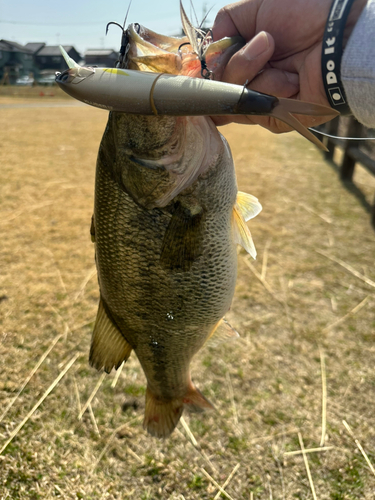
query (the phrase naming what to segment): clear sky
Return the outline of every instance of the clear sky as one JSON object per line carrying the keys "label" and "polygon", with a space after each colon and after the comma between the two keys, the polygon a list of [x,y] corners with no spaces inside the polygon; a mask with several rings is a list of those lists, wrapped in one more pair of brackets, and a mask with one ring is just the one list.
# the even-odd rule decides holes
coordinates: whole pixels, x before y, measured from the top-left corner
{"label": "clear sky", "polygon": [[[50,45],[73,45],[82,55],[87,48],[111,48],[118,50],[120,46],[121,34],[120,29],[112,26],[105,37],[106,22],[113,21],[123,24],[128,5],[128,0],[123,1],[115,0],[100,1],[78,0],[0,0],[0,38],[24,44],[28,42],[44,42]],[[132,0],[127,23],[137,22],[157,32],[169,35],[177,35],[181,29],[181,24],[179,10],[179,0]],[[212,1],[194,0],[194,6],[200,22],[206,9],[212,8],[207,19],[210,26],[213,22],[216,14],[221,7],[232,2],[221,0]],[[186,12],[190,15],[190,2],[185,0],[184,4]]]}

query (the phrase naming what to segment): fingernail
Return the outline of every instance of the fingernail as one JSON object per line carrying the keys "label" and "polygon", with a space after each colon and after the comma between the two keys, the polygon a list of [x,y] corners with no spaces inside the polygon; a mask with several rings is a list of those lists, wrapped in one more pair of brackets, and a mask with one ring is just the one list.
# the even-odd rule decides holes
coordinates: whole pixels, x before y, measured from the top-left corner
{"label": "fingernail", "polygon": [[267,50],[268,50],[270,46],[268,37],[265,32],[260,32],[241,50],[242,54],[241,55],[248,60],[254,60],[262,54]]}

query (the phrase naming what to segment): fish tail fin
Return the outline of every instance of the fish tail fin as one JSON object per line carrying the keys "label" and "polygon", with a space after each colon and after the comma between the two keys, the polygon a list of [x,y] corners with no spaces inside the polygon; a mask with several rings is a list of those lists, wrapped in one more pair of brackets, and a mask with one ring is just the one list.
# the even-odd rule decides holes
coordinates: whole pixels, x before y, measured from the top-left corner
{"label": "fish tail fin", "polygon": [[331,119],[338,115],[337,111],[331,110],[325,106],[291,99],[279,98],[278,103],[272,110],[272,116],[286,123],[293,128],[299,133],[313,143],[319,148],[325,151],[328,151],[324,145],[313,133],[294,117],[291,113],[296,114],[315,116],[327,116],[327,118]]}
{"label": "fish tail fin", "polygon": [[173,431],[177,425],[185,408],[192,412],[201,412],[207,409],[214,409],[214,407],[191,382],[184,397],[170,400],[159,400],[147,387],[146,394],[146,400],[144,421],[143,426],[150,435],[161,438],[167,438]]}
{"label": "fish tail fin", "polygon": [[145,415],[144,418],[143,426],[150,435],[161,438],[165,438],[169,436],[177,425],[182,414],[184,406],[181,399],[163,400],[158,399],[147,386],[146,395]]}

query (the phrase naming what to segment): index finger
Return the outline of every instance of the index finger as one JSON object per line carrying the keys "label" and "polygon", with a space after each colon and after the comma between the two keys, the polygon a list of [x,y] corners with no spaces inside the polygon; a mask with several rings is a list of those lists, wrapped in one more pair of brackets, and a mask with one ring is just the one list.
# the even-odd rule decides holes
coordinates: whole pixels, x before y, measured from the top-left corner
{"label": "index finger", "polygon": [[218,12],[212,28],[213,38],[215,40],[220,40],[221,38],[241,35],[247,42],[256,35],[256,19],[259,6],[257,0],[242,0],[224,7]]}

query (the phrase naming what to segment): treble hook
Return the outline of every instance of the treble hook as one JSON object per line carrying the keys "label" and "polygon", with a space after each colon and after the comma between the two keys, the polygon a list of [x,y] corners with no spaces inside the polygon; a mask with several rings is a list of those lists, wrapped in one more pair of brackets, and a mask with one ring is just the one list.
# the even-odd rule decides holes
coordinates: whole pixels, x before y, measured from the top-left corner
{"label": "treble hook", "polygon": [[190,42],[185,42],[181,44],[178,49],[178,52],[181,52],[181,47],[188,45],[190,45]]}
{"label": "treble hook", "polygon": [[124,60],[126,55],[129,41],[127,30],[125,30],[123,26],[116,22],[109,22],[106,27],[106,36],[110,25],[114,25],[120,27],[122,31],[121,47],[120,48],[119,55],[118,59],[115,64],[115,67],[120,68],[125,66]]}
{"label": "treble hook", "polygon": [[109,22],[108,24],[107,22],[106,29],[106,35],[108,34],[108,30],[110,25],[115,25],[119,27],[120,27],[121,30],[124,31],[124,29],[119,23],[115,22]]}
{"label": "treble hook", "polygon": [[[201,74],[202,78],[206,79],[210,79],[213,73],[212,72],[212,71],[208,69],[206,62],[204,57],[200,60],[201,66]],[[187,42],[183,43],[179,46],[178,51],[181,55],[181,49],[182,47],[187,45],[191,45],[190,42]]]}
{"label": "treble hook", "polygon": [[213,73],[212,71],[208,69],[205,59],[203,58],[201,61],[201,74],[202,78],[207,79],[211,79]]}
{"label": "treble hook", "polygon": [[[204,55],[205,50],[202,54],[201,65],[201,76],[205,79],[211,79],[213,73],[212,71],[208,69]],[[213,34],[212,29],[208,29],[207,32],[202,41],[202,45],[207,42],[207,41],[210,35],[212,42],[213,40]]]}

